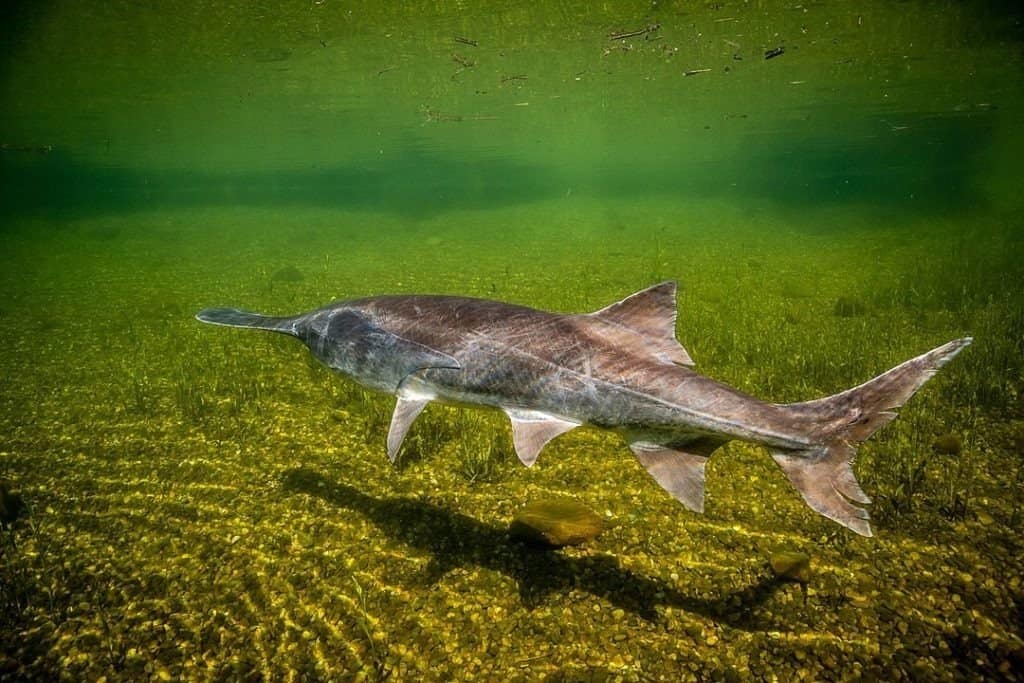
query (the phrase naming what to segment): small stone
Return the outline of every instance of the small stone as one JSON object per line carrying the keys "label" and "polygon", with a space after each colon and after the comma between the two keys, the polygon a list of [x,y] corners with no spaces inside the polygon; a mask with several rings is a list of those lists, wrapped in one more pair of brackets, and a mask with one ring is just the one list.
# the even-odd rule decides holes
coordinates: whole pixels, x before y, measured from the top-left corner
{"label": "small stone", "polygon": [[300,282],[305,279],[303,274],[299,269],[294,266],[288,266],[278,270],[272,275],[271,280],[273,282]]}
{"label": "small stone", "polygon": [[959,437],[953,434],[944,434],[935,438],[932,442],[932,450],[938,454],[947,455],[959,455],[962,450],[962,443]]}
{"label": "small stone", "polygon": [[510,535],[514,539],[543,546],[556,548],[571,545],[578,545],[597,537],[603,529],[602,519],[588,507],[574,500],[561,498],[534,500],[525,506],[515,515],[510,527]]}
{"label": "small stone", "polygon": [[779,579],[794,581],[804,584],[808,583],[810,579],[810,556],[800,551],[782,550],[771,554],[769,559],[772,570]]}

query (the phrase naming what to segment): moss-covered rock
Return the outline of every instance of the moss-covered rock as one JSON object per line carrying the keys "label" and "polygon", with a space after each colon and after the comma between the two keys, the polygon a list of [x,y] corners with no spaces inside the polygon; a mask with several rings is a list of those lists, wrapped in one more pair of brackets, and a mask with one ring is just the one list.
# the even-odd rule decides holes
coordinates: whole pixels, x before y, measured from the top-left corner
{"label": "moss-covered rock", "polygon": [[514,539],[549,547],[559,547],[582,544],[597,537],[603,529],[602,520],[593,510],[575,500],[564,498],[552,498],[532,501],[517,512],[510,526],[510,534]]}
{"label": "moss-covered rock", "polygon": [[962,450],[962,443],[960,438],[956,435],[947,433],[936,437],[932,442],[932,450],[938,454],[947,455],[959,455]]}
{"label": "moss-covered rock", "polygon": [[789,550],[780,550],[770,554],[769,561],[772,569],[776,576],[781,579],[798,582],[804,584],[808,583],[810,579],[810,558],[808,554],[799,551]]}

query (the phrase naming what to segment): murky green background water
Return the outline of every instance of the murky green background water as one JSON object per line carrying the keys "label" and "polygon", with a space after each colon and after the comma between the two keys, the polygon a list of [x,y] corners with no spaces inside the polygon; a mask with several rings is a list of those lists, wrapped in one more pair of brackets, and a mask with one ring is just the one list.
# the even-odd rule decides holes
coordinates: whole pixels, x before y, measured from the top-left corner
{"label": "murky green background water", "polygon": [[[1024,351],[1022,15],[1012,2],[345,3],[307,2],[7,2],[0,12],[0,472],[28,507],[0,537],[0,679],[586,680],[1016,679],[1024,661],[1020,624]],[[875,539],[859,538],[808,511],[762,449],[731,443],[709,464],[707,514],[690,514],[655,486],[618,439],[580,429],[553,442],[530,471],[516,465],[503,418],[432,406],[417,423],[397,469],[383,455],[392,399],[365,393],[310,361],[296,343],[196,324],[192,313],[212,304],[291,314],[337,299],[396,292],[472,294],[561,311],[590,311],[666,278],[680,281],[678,336],[704,373],[772,401],[804,400],[845,389],[939,343],[970,333],[977,341],[904,408],[900,419],[864,446],[855,468],[874,504]],[[584,547],[542,553],[509,541],[507,523],[523,502],[556,494],[581,500],[606,518],[606,532]],[[801,550],[813,558],[807,589],[774,579],[766,558],[779,547]],[[957,456],[934,441],[955,436]]]}

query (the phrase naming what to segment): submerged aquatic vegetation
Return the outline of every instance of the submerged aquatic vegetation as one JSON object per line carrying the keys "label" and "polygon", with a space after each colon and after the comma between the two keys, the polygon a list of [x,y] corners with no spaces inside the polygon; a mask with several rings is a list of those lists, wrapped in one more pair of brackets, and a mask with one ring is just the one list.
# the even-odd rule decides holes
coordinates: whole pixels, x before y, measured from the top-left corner
{"label": "submerged aquatic vegetation", "polygon": [[383,443],[383,438],[390,420],[390,402],[385,396],[358,387],[356,391],[353,407],[356,413],[363,422],[368,439]]}
{"label": "submerged aquatic vegetation", "polygon": [[[484,679],[520,674],[527,679],[589,677],[601,670],[624,680],[679,680],[734,676],[829,678],[856,671],[880,679],[900,670],[994,672],[1014,657],[1012,580],[1021,574],[1011,541],[1001,540],[1024,491],[997,478],[1013,446],[993,435],[1001,424],[973,423],[974,407],[950,397],[962,378],[943,377],[867,448],[857,466],[877,504],[880,533],[869,543],[815,521],[761,449],[733,449],[712,459],[707,516],[697,517],[664,498],[614,437],[582,434],[566,438],[528,471],[515,466],[504,416],[441,406],[428,408],[410,433],[399,472],[392,472],[382,452],[392,400],[364,392],[312,362],[307,370],[291,348],[260,343],[252,357],[231,352],[232,339],[184,362],[173,355],[149,354],[146,366],[155,410],[145,421],[109,419],[121,431],[96,433],[91,422],[69,418],[75,405],[42,396],[35,408],[64,426],[54,433],[19,419],[12,436],[48,458],[46,471],[30,458],[5,457],[21,483],[61,493],[44,506],[38,537],[19,536],[27,583],[20,595],[34,606],[0,637],[20,668],[40,679],[57,670],[82,679],[130,677],[313,678]],[[787,324],[781,318],[792,303],[755,291],[742,303],[758,313],[681,305],[681,335],[703,368],[776,400],[804,400],[856,383],[932,341],[911,339],[868,349],[850,342],[863,319],[830,316],[830,296],[799,304],[800,321]],[[620,522],[584,547],[537,554],[507,542],[506,519],[540,491],[578,496]],[[815,560],[806,599],[765,574],[765,548],[792,536],[808,539]],[[178,428],[180,409],[174,388],[179,378],[197,384],[207,417]],[[930,440],[942,432],[960,435],[965,448],[958,457],[933,454]],[[967,493],[967,513],[952,518],[940,509],[956,495],[949,482]],[[309,478],[304,487],[278,485],[280,473],[301,464]],[[901,479],[912,482],[905,502],[890,507],[886,498]],[[610,293],[602,290],[571,296],[598,303]],[[138,345],[157,344],[153,331],[140,327]],[[274,438],[240,439],[245,429]]]}
{"label": "submerged aquatic vegetation", "polygon": [[182,416],[187,420],[194,423],[200,422],[210,414],[211,405],[207,399],[205,388],[199,382],[199,378],[194,368],[188,365],[183,365],[178,368],[175,378],[174,395],[175,403]]}
{"label": "submerged aquatic vegetation", "polygon": [[864,315],[867,309],[865,305],[857,299],[847,296],[840,296],[836,301],[833,310],[834,314],[839,317],[848,318]]}
{"label": "submerged aquatic vegetation", "polygon": [[369,673],[372,680],[377,681],[387,680],[390,676],[390,672],[388,668],[388,646],[386,634],[380,630],[380,620],[371,615],[365,590],[358,580],[355,574],[350,577],[356,599],[352,602],[353,616],[369,652]]}
{"label": "submerged aquatic vegetation", "polygon": [[459,415],[456,422],[459,438],[456,446],[458,471],[469,483],[498,481],[503,475],[503,468],[513,457],[507,444],[509,436],[495,429],[484,412],[472,410],[463,410]]}

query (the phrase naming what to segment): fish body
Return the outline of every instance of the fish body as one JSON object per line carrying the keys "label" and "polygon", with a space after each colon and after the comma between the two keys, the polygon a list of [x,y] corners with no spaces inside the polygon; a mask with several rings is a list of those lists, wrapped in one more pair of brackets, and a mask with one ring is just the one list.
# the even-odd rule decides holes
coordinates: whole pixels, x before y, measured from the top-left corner
{"label": "fish body", "polygon": [[300,338],[324,364],[369,388],[397,395],[386,450],[393,461],[412,422],[430,401],[502,409],[512,420],[514,447],[524,465],[532,465],[546,442],[578,426],[591,425],[619,432],[653,478],[691,510],[703,511],[705,460],[727,441],[740,440],[765,446],[813,509],[863,535],[871,535],[866,505],[871,501],[858,486],[850,466],[857,444],[893,418],[895,410],[971,340],[962,338],[923,354],[858,387],[825,399],[794,404],[764,402],[694,371],[692,357],[675,338],[676,283],[666,282],[636,293],[596,312],[583,314],[554,313],[491,300],[452,296],[394,295],[343,301],[293,317],[273,317],[227,308],[202,310],[196,317],[203,322],[279,332]]}

